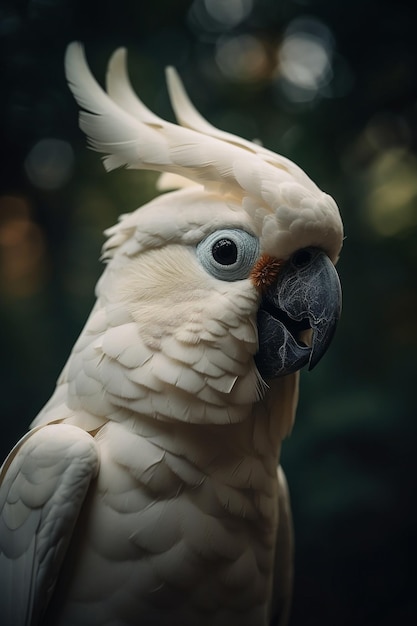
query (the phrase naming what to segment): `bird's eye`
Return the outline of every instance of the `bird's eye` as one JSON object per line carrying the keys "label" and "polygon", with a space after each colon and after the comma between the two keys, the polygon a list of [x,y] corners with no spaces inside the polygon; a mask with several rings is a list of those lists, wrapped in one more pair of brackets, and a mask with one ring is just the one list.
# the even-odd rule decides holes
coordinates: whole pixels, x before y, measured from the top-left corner
{"label": "bird's eye", "polygon": [[209,235],[197,245],[197,256],[201,264],[205,270],[216,278],[227,281],[232,281],[241,280],[247,278],[253,266],[259,255],[259,242],[257,238],[251,234],[245,231],[237,229],[227,229],[214,232]]}
{"label": "bird's eye", "polygon": [[215,261],[222,265],[231,265],[235,263],[237,259],[238,255],[238,251],[236,243],[232,240],[227,238],[223,238],[216,241],[212,247],[212,254]]}

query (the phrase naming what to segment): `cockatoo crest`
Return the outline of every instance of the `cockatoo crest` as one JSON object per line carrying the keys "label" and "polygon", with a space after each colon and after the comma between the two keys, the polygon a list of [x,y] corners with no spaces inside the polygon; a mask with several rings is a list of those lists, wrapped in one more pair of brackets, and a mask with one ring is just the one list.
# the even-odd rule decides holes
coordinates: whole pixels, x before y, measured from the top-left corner
{"label": "cockatoo crest", "polygon": [[[66,58],[66,71],[70,86],[78,103],[85,111],[80,112],[80,126],[86,134],[93,149],[105,153],[104,163],[107,171],[123,166],[130,168],[153,170],[177,176],[162,182],[161,186],[184,186],[184,179],[204,186],[205,192],[215,192],[237,203],[251,215],[251,221],[257,222],[263,252],[286,260],[295,250],[308,246],[315,246],[325,250],[334,263],[337,259],[342,243],[342,227],[337,206],[331,197],[321,191],[301,169],[289,160],[258,145],[217,129],[204,120],[191,103],[174,68],[167,68],[167,81],[172,105],[180,125],[170,123],[153,114],[133,92],[126,70],[126,53],[124,49],[117,50],[111,58],[106,76],[107,94],[98,84],[88,69],[82,45],[75,42],[68,47]],[[107,251],[124,240],[128,231],[123,224],[124,237],[118,228],[108,231],[113,236],[107,247]]]}

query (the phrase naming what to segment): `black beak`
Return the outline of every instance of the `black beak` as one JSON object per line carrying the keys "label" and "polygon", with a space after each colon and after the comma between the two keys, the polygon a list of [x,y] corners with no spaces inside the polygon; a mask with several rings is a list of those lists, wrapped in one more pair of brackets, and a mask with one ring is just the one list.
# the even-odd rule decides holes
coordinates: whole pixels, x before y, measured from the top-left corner
{"label": "black beak", "polygon": [[257,322],[258,326],[259,348],[255,361],[260,374],[265,378],[274,378],[295,372],[308,363],[310,370],[317,364],[326,351],[333,337],[341,311],[342,298],[339,277],[333,264],[324,252],[315,248],[306,248],[295,252],[281,271],[276,282],[266,289],[259,309]]}

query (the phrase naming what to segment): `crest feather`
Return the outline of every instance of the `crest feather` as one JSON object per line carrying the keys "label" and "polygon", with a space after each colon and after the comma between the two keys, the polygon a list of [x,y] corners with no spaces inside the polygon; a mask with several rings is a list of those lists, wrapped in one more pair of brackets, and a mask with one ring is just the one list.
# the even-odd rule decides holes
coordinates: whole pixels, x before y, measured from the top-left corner
{"label": "crest feather", "polygon": [[159,125],[160,119],[146,107],[133,90],[127,71],[127,52],[125,48],[119,48],[113,54],[109,62],[106,77],[106,86],[107,92],[111,99],[124,110],[134,117],[139,119],[146,124],[154,124]]}
{"label": "crest feather", "polygon": [[148,169],[176,174],[204,184],[224,183],[239,196],[246,195],[248,190],[236,178],[233,165],[243,160],[255,161],[256,169],[265,169],[266,178],[276,177],[277,166],[285,179],[291,179],[295,176],[301,178],[304,184],[317,192],[317,188],[301,169],[291,162],[257,145],[228,133],[220,131],[205,121],[192,105],[174,68],[168,69],[167,76],[173,107],[182,126],[170,123],[153,114],[133,92],[126,70],[126,53],[124,49],[116,50],[110,61],[107,74],[107,94],[98,84],[89,70],[82,45],[76,41],[68,46],[65,65],[68,82],[76,100],[84,110],[80,114],[80,126],[87,135],[92,148],[107,155],[104,160],[107,169],[125,166],[129,168]]}
{"label": "crest feather", "polygon": [[[181,126],[191,129],[237,146],[250,152],[257,155],[261,155],[272,164],[277,161],[277,155],[271,151],[263,147],[261,142],[258,140],[251,142],[232,134],[218,129],[211,124],[199,113],[190,100],[182,82],[177,72],[174,67],[170,66],[166,68],[166,81],[172,107],[178,122]],[[292,162],[280,156],[279,158],[288,168],[295,167]]]}
{"label": "crest feather", "polygon": [[125,49],[120,48],[111,56],[106,77],[107,94],[98,84],[89,70],[82,45],[75,41],[67,47],[65,62],[67,79],[75,98],[82,109],[80,116],[80,127],[87,134],[89,145],[95,150],[105,154],[104,163],[107,170],[123,167],[152,170],[176,176],[163,179],[162,184],[184,187],[184,178],[222,195],[232,197],[246,210],[251,207],[264,215],[263,241],[264,251],[274,255],[279,248],[282,259],[301,246],[314,245],[324,248],[333,260],[337,258],[342,242],[342,226],[336,204],[293,162],[254,143],[215,128],[200,115],[189,99],[178,75],[173,68],[167,68],[167,82],[173,108],[180,125],[167,122],[150,111],[134,92],[127,73]]}

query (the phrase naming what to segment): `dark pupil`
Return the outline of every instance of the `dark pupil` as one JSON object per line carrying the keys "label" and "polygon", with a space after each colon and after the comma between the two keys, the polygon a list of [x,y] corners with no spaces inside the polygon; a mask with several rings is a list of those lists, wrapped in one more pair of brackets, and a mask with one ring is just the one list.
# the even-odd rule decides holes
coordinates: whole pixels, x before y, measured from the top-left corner
{"label": "dark pupil", "polygon": [[231,265],[235,263],[237,259],[237,247],[235,243],[229,239],[220,239],[213,245],[212,250],[213,257],[219,264],[224,265]]}

